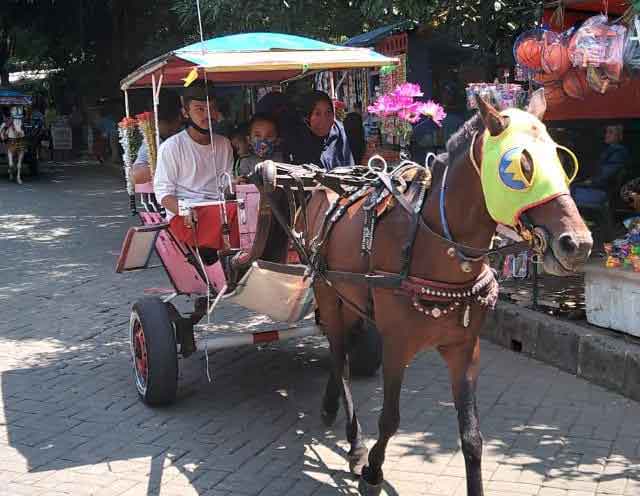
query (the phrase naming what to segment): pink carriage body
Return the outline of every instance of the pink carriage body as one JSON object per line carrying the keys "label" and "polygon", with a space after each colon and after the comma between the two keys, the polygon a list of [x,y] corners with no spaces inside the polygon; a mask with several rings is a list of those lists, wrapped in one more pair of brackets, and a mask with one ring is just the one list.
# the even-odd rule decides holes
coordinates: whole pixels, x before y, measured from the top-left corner
{"label": "pink carriage body", "polygon": [[[131,270],[145,267],[149,257],[135,255],[134,250],[143,250],[151,248],[143,243],[135,243],[135,236],[150,232],[149,227],[158,226],[157,235],[153,246],[164,267],[176,293],[188,295],[200,295],[207,294],[207,282],[187,259],[189,250],[166,229],[166,221],[159,212],[142,212],[138,214],[144,228],[131,228],[125,239],[118,263],[117,271]],[[238,224],[240,235],[240,249],[250,250],[256,235],[260,198],[258,189],[252,185],[238,185],[236,189],[238,209]],[[204,265],[204,269],[211,285],[216,291],[220,291],[225,283],[225,276],[220,262],[210,265]],[[151,183],[136,185],[136,192],[142,194],[153,194],[153,188]],[[133,258],[145,260],[143,264],[127,266],[126,258]]]}

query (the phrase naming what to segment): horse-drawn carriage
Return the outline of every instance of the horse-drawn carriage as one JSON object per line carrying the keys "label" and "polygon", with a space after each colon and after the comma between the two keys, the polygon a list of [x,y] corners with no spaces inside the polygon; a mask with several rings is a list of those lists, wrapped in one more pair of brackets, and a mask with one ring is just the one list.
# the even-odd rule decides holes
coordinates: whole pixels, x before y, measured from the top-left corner
{"label": "horse-drawn carriage", "polygon": [[0,126],[5,120],[11,127],[4,132],[7,138],[0,136],[0,153],[6,154],[9,168],[10,180],[15,173],[17,181],[21,183],[22,163],[28,164],[30,174],[35,177],[39,171],[39,164],[38,151],[44,123],[34,119],[27,119],[25,110],[30,108],[32,104],[32,97],[14,90],[0,88]]}
{"label": "horse-drawn carriage", "polygon": [[[149,296],[133,304],[130,324],[131,344],[137,390],[143,400],[150,404],[168,403],[175,399],[177,388],[177,361],[197,350],[209,351],[234,346],[263,343],[320,334],[321,330],[313,318],[315,304],[310,284],[302,266],[288,264],[291,241],[275,219],[269,201],[279,202],[286,217],[283,221],[290,226],[295,216],[295,200],[289,201],[284,194],[278,194],[270,200],[252,184],[231,185],[230,177],[220,177],[220,188],[233,193],[235,199],[182,205],[197,210],[205,206],[217,208],[224,226],[227,222],[227,209],[236,208],[240,244],[219,252],[216,263],[206,264],[198,252],[176,239],[167,228],[163,209],[156,201],[151,183],[135,186],[141,226],[131,228],[126,235],[117,267],[118,272],[147,268],[153,252],[157,253],[173,287],[168,294]],[[382,56],[370,50],[345,48],[294,36],[266,34],[254,34],[224,37],[171,52],[141,67],[122,82],[126,102],[131,89],[152,87],[155,106],[162,87],[182,85],[183,78],[195,68],[205,74],[211,84],[254,86],[283,83],[324,70],[368,68],[396,64],[396,60]],[[274,324],[252,332],[237,330],[222,332],[212,325],[198,323],[206,317],[207,322],[218,304],[223,301],[232,302],[272,317]],[[380,338],[373,327],[365,326],[352,353],[352,371],[360,375],[371,375],[378,369],[381,359]],[[182,315],[172,303],[173,298],[184,295],[192,297],[195,306],[190,314]],[[304,188],[308,191],[319,185],[310,183]]]}
{"label": "horse-drawn carriage", "polygon": [[[467,474],[468,495],[483,495],[481,465],[482,447],[475,398],[479,364],[479,335],[486,313],[497,300],[497,281],[486,263],[488,254],[533,250],[547,272],[565,276],[579,270],[589,255],[593,241],[569,194],[568,186],[578,169],[575,155],[552,140],[541,121],[547,105],[541,90],[532,94],[527,109],[497,109],[478,97],[478,112],[448,141],[447,153],[434,158],[428,167],[406,161],[391,169],[380,159],[370,161],[369,166],[326,170],[310,165],[296,167],[267,161],[258,165],[251,177],[253,185],[236,187],[235,207],[239,213],[240,246],[218,252],[217,262],[207,266],[198,255],[173,239],[150,190],[139,190],[145,210],[140,216],[144,225],[129,230],[118,265],[118,271],[145,267],[154,248],[159,255],[176,290],[165,297],[139,300],[132,308],[130,329],[136,385],[143,400],[154,404],[175,399],[178,355],[187,356],[196,349],[192,329],[214,332],[196,343],[205,350],[320,333],[313,323],[262,332],[218,334],[210,325],[196,323],[225,299],[275,316],[279,321],[297,322],[317,306],[322,330],[329,340],[332,368],[322,402],[322,418],[328,426],[334,422],[342,398],[347,419],[348,459],[351,471],[361,477],[360,490],[365,496],[379,495],[384,478],[382,470],[387,444],[399,426],[399,402],[404,370],[419,350],[435,346],[449,367]],[[313,71],[387,65],[396,62],[371,52],[327,45],[295,48],[296,39],[283,38],[287,43],[248,49],[242,36],[211,40],[211,51],[197,44],[151,61],[122,82],[124,90],[151,84],[155,103],[162,82],[177,83],[194,66],[217,83],[253,84],[290,80]],[[364,443],[351,392],[348,362],[364,324],[374,325],[382,338],[384,395],[377,442],[369,453]],[[498,223],[515,229],[524,240],[514,246],[495,249],[491,245]],[[193,314],[182,317],[169,302],[178,294],[198,294]],[[300,264],[286,263],[289,245],[295,248]],[[215,202],[224,226],[228,201]]]}

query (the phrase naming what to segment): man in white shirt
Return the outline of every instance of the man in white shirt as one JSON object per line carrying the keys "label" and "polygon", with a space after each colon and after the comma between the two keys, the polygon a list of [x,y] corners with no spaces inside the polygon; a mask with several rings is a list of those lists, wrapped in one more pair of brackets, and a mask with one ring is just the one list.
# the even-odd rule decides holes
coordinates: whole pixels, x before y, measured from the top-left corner
{"label": "man in white shirt", "polygon": [[216,116],[215,99],[212,86],[206,86],[202,81],[197,81],[185,89],[183,96],[183,111],[187,119],[187,129],[166,140],[160,147],[158,153],[157,166],[154,178],[154,189],[157,199],[166,209],[171,231],[178,239],[190,245],[215,249],[228,248],[223,232],[226,228],[231,247],[239,247],[239,238],[236,207],[235,203],[229,203],[226,208],[227,222],[225,227],[222,217],[222,209],[218,206],[196,208],[197,223],[194,223],[192,217],[179,217],[178,200],[203,201],[224,200],[220,176],[224,173],[232,174],[233,162],[233,152],[229,139],[211,133],[209,125],[214,125]]}

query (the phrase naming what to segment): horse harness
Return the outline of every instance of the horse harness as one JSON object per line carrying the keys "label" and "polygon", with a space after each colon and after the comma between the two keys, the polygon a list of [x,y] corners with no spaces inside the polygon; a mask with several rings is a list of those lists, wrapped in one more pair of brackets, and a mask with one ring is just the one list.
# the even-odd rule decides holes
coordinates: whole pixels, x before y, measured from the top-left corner
{"label": "horse harness", "polygon": [[[506,254],[522,252],[530,247],[530,239],[495,249],[483,250],[454,242],[449,231],[444,205],[448,164],[444,170],[440,207],[441,219],[445,236],[438,234],[425,223],[421,213],[431,182],[431,170],[411,162],[404,162],[391,171],[369,167],[340,168],[328,172],[313,165],[291,166],[268,161],[258,165],[252,179],[269,197],[277,186],[286,191],[291,203],[297,202],[302,216],[303,232],[297,234],[285,221],[286,217],[269,198],[274,215],[289,236],[303,264],[307,265],[305,275],[314,280],[318,278],[335,290],[340,301],[364,319],[373,323],[372,289],[385,288],[410,299],[413,308],[424,316],[436,320],[459,311],[460,325],[466,328],[471,324],[471,309],[474,304],[493,309],[498,299],[498,284],[493,270],[486,265],[474,280],[460,284],[447,283],[410,276],[409,271],[418,228],[450,244],[446,255],[459,258],[463,272],[471,272],[471,261],[480,261],[490,254]],[[333,228],[351,206],[363,201],[364,220],[360,247],[361,253],[369,259],[369,273],[359,273],[329,270],[321,250],[329,238]],[[371,253],[377,221],[399,204],[409,215],[409,228],[401,250],[401,269],[398,274],[373,270]],[[321,228],[311,240],[306,215],[307,199],[304,186],[322,186],[338,194],[325,211]],[[368,286],[369,296],[366,309],[351,301],[333,286],[340,282]],[[529,231],[523,226],[522,234]]]}

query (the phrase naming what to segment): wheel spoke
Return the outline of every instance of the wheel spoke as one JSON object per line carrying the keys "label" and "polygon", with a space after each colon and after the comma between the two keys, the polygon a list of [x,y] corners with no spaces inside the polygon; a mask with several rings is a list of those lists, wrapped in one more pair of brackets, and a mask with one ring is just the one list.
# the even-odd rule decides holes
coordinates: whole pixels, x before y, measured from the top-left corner
{"label": "wheel spoke", "polygon": [[142,387],[146,387],[146,383],[148,375],[148,364],[147,349],[145,340],[144,331],[140,322],[136,322],[134,325],[133,339],[134,349],[134,357],[136,372],[137,375]]}

